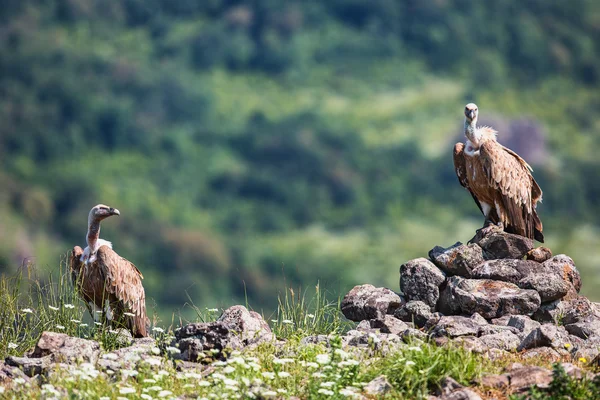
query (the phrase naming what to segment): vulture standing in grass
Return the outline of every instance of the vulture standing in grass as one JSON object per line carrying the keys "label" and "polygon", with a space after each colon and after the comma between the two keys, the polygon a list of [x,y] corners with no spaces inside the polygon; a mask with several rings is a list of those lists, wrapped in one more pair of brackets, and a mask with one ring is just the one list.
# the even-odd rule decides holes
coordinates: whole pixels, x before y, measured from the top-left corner
{"label": "vulture standing in grass", "polygon": [[130,330],[134,337],[147,337],[147,322],[145,300],[145,292],[141,281],[143,277],[135,265],[113,251],[111,242],[99,239],[100,225],[101,221],[111,216],[121,214],[117,209],[100,204],[92,208],[88,216],[87,247],[83,250],[78,246],[74,246],[69,262],[73,281],[93,318],[103,317],[104,321],[109,320],[112,327],[124,327]]}
{"label": "vulture standing in grass", "polygon": [[518,155],[513,151],[499,144],[496,139],[496,131],[489,127],[477,127],[478,109],[475,104],[469,103],[465,108],[465,135],[467,139],[466,143],[457,143],[454,148],[454,164],[457,176],[461,185],[469,191],[485,217],[484,230],[490,230],[498,227],[509,233],[513,233],[543,242],[542,223],[536,212],[536,203],[542,200],[542,191],[532,175],[532,168]]}

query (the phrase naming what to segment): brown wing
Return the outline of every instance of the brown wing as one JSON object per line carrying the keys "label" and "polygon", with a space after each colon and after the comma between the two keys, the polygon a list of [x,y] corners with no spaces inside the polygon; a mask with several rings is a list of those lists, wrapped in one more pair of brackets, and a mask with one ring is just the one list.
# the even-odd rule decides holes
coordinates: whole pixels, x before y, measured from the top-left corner
{"label": "brown wing", "polygon": [[542,225],[535,209],[536,202],[541,199],[542,194],[541,190],[531,174],[531,168],[524,160],[511,150],[507,149],[494,141],[486,141],[480,147],[480,160],[491,187],[499,191],[507,219],[506,230],[543,242]]}
{"label": "brown wing", "polygon": [[80,260],[83,253],[83,249],[79,246],[75,246],[70,254],[69,259],[69,266],[72,279],[74,285],[76,286],[81,272],[81,268],[83,264]]}
{"label": "brown wing", "polygon": [[464,143],[455,143],[453,157],[455,170],[457,177],[461,185],[467,189],[470,193],[472,197],[482,213],[484,212],[479,201],[473,192],[469,187],[467,175],[468,172],[464,152]]}
{"label": "brown wing", "polygon": [[136,337],[147,336],[146,326],[147,322],[145,299],[145,293],[142,283],[143,276],[134,264],[119,255],[107,246],[101,246],[97,253],[97,262],[103,274],[105,283],[105,290],[116,297],[123,312],[132,313],[136,315],[133,317],[123,317],[127,322],[128,326]]}

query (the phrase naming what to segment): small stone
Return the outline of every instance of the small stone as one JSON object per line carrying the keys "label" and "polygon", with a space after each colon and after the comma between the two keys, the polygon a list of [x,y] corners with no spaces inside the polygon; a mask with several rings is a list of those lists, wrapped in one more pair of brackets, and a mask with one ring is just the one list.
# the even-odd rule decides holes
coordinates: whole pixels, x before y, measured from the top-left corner
{"label": "small stone", "polygon": [[440,381],[438,391],[437,389],[436,394],[441,396],[446,395],[448,395],[457,390],[465,387],[457,382],[457,381],[450,377],[445,377]]}
{"label": "small stone", "polygon": [[542,323],[549,322],[556,324],[560,322],[565,325],[576,323],[594,317],[598,318],[600,317],[595,306],[586,298],[582,296],[578,296],[577,298],[566,300],[557,300],[542,304],[537,311],[533,314],[532,318]]}
{"label": "small stone", "polygon": [[18,367],[9,365],[5,362],[0,362],[0,385],[7,385],[13,380],[17,378],[21,378],[27,382],[31,381],[30,380],[29,376],[26,375],[23,370],[19,369]]}
{"label": "small stone", "polygon": [[559,327],[551,324],[544,324],[530,332],[530,334],[525,337],[519,346],[518,351],[544,346],[549,346],[556,349],[565,349],[565,344],[570,343],[568,336],[568,334],[563,326]]}
{"label": "small stone", "polygon": [[481,386],[498,389],[503,389],[509,387],[510,383],[508,375],[504,374],[502,375],[484,375],[479,382]]}
{"label": "small stone", "polygon": [[522,259],[534,246],[533,240],[519,235],[496,231],[493,231],[489,234],[482,236],[481,231],[480,230],[472,240],[471,238],[471,243],[477,243],[484,251],[484,257],[489,260],[492,259],[503,259],[507,258],[514,259]]}
{"label": "small stone", "polygon": [[387,314],[394,314],[392,313],[404,303],[400,296],[389,289],[385,288],[378,288],[369,284],[356,286],[347,293],[341,303],[341,310],[345,317],[353,321],[360,321],[368,319],[381,319]]}
{"label": "small stone", "polygon": [[528,335],[531,331],[541,326],[539,322],[533,320],[529,317],[524,315],[515,315],[510,317],[508,320],[507,325],[513,327],[517,329],[522,333],[523,337]]}
{"label": "small stone", "polygon": [[545,270],[549,270],[553,272],[562,277],[563,280],[572,284],[572,285],[578,293],[581,288],[581,278],[579,273],[572,259],[564,254],[559,254],[549,259],[542,264]]}
{"label": "small stone", "polygon": [[523,278],[518,282],[518,286],[525,289],[531,289],[536,290],[539,294],[542,302],[552,301],[564,297],[572,286],[568,281],[562,279],[562,277],[553,273],[540,273],[538,274],[532,274]]}
{"label": "small stone", "polygon": [[406,322],[414,322],[415,325],[422,328],[433,315],[430,306],[425,303],[421,301],[417,301],[413,300],[406,303],[403,307],[399,308],[395,311],[394,316],[399,319]]}
{"label": "small stone", "polygon": [[470,317],[473,321],[480,325],[488,325],[488,321],[478,313],[475,313],[470,316]]}
{"label": "small stone", "polygon": [[371,329],[379,329],[381,333],[389,333],[399,335],[406,331],[409,327],[406,323],[390,315],[385,315],[383,319],[375,319],[369,320]]}
{"label": "small stone", "polygon": [[460,305],[454,295],[452,288],[447,284],[442,286],[440,293],[440,295],[436,309],[444,315],[457,315],[461,314]]}
{"label": "small stone", "polygon": [[449,275],[457,275],[469,278],[471,277],[471,271],[479,264],[484,261],[482,248],[475,244],[464,245],[458,242],[449,248],[443,248],[439,246],[434,247],[429,253],[430,259],[441,269]]}
{"label": "small stone", "polygon": [[541,246],[536,248],[529,251],[526,255],[526,259],[541,263],[545,262],[546,261],[552,257],[552,253],[551,250],[546,247]]}
{"label": "small stone", "polygon": [[499,280],[504,282],[508,282],[516,284],[523,278],[523,274],[519,270],[518,265],[521,263],[533,263],[530,261],[507,259],[497,259],[486,261],[477,266],[472,272],[472,277],[476,279],[486,279]]}
{"label": "small stone", "polygon": [[513,333],[508,331],[482,336],[479,339],[484,345],[490,348],[495,348],[511,352],[516,351],[521,341],[518,336]]}
{"label": "small stone", "polygon": [[36,345],[31,357],[36,358],[44,357],[50,355],[53,362],[60,362],[70,364],[74,364],[82,362],[97,363],[100,352],[100,346],[98,342],[69,336],[65,334],[46,331],[42,334]]}
{"label": "small stone", "polygon": [[587,339],[592,336],[600,336],[600,320],[593,318],[589,318],[585,321],[578,322],[571,324],[565,325],[565,329],[571,334],[579,337],[583,339]]}
{"label": "small stone", "polygon": [[432,330],[431,335],[433,337],[446,337],[455,338],[455,337],[468,335],[477,336],[480,326],[470,318],[459,316],[443,316]]}
{"label": "small stone", "polygon": [[453,342],[456,345],[461,347],[466,350],[476,353],[480,354],[484,353],[489,350],[489,347],[482,342],[479,338],[472,336],[461,336],[454,339]]}
{"label": "small stone", "polygon": [[369,382],[364,388],[365,393],[372,396],[382,396],[388,393],[392,388],[391,384],[387,380],[386,375],[381,375]]}
{"label": "small stone", "polygon": [[445,280],[445,276],[443,272],[430,261],[424,258],[419,258],[407,262],[400,267],[400,288],[408,301],[414,300],[418,300],[422,301],[428,305],[433,309],[436,305],[439,298],[439,287]]}
{"label": "small stone", "polygon": [[489,324],[487,325],[480,326],[479,335],[482,336],[502,333],[507,332],[514,334],[518,336],[521,334],[519,330],[511,326],[506,326]]}
{"label": "small stone", "polygon": [[510,386],[513,390],[520,391],[534,385],[541,386],[547,386],[552,380],[552,371],[540,367],[532,366],[527,366],[512,370],[509,374]]}
{"label": "small stone", "polygon": [[447,395],[441,396],[438,400],[482,400],[482,398],[476,393],[470,389],[464,388],[455,391]]}

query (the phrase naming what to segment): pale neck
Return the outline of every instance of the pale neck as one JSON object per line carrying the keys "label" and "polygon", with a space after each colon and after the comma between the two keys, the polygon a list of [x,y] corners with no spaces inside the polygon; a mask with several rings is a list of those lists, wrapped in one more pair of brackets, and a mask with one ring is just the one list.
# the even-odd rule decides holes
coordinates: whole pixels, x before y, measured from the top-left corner
{"label": "pale neck", "polygon": [[88,229],[86,238],[87,244],[90,249],[90,251],[95,252],[97,243],[99,238],[100,226],[100,220],[90,216],[88,222]]}
{"label": "pale neck", "polygon": [[477,121],[477,119],[475,118],[469,122],[466,118],[465,121],[465,125],[464,123],[465,131],[465,135],[469,141],[471,141],[474,145],[478,146],[481,138],[476,125]]}

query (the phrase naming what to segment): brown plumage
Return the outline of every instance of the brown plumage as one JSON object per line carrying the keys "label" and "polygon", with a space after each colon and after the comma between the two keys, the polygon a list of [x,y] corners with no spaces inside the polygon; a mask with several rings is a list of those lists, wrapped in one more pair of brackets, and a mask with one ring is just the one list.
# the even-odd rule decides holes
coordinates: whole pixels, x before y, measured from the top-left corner
{"label": "brown plumage", "polygon": [[146,337],[148,320],[146,315],[145,298],[145,292],[142,283],[143,276],[134,264],[122,257],[112,250],[112,243],[99,239],[100,221],[112,215],[120,215],[119,211],[113,208],[102,205],[96,205],[90,212],[88,219],[87,247],[84,251],[80,246],[75,246],[69,260],[72,279],[93,318],[99,318],[97,311],[101,311],[104,320],[109,319],[112,327],[124,327],[130,330],[135,337]]}
{"label": "brown plumage", "polygon": [[476,203],[486,218],[486,224],[491,223],[501,227],[507,232],[514,233],[543,242],[542,224],[537,214],[536,208],[537,202],[542,200],[542,191],[532,175],[532,169],[522,158],[513,151],[499,144],[496,139],[496,131],[488,127],[476,127],[478,112],[476,104],[471,103],[466,106],[465,113],[465,134],[468,140],[465,144],[457,143],[454,148],[454,164],[457,176],[462,186],[469,190]]}

